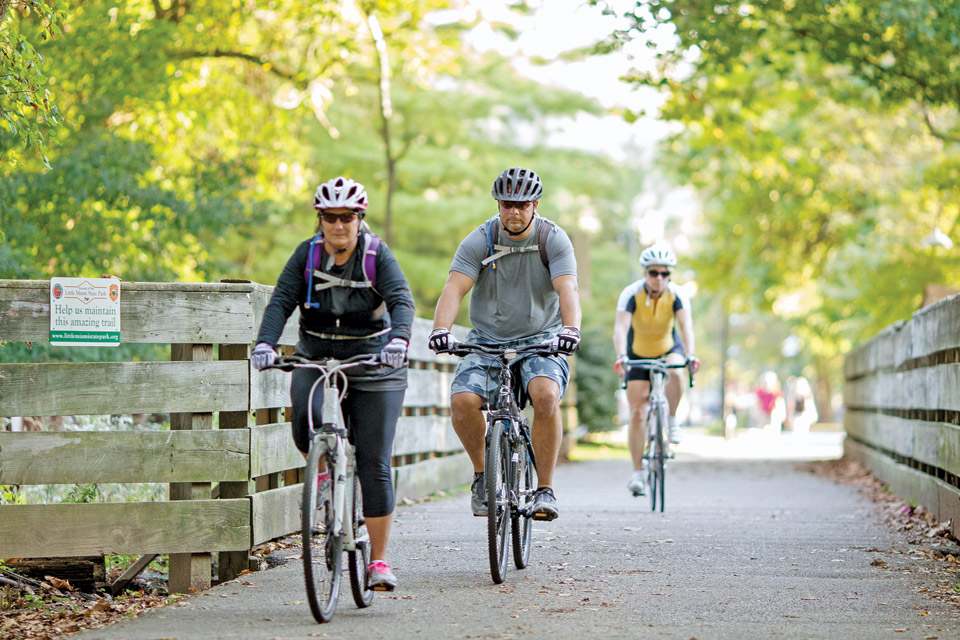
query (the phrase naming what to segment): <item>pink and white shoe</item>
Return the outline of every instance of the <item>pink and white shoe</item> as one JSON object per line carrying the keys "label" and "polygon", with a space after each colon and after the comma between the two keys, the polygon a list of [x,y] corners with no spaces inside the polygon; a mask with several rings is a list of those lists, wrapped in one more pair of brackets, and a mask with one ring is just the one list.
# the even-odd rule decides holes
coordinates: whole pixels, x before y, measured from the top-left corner
{"label": "pink and white shoe", "polygon": [[368,587],[377,591],[393,591],[397,584],[397,580],[389,564],[383,561],[376,560],[370,563],[368,567]]}

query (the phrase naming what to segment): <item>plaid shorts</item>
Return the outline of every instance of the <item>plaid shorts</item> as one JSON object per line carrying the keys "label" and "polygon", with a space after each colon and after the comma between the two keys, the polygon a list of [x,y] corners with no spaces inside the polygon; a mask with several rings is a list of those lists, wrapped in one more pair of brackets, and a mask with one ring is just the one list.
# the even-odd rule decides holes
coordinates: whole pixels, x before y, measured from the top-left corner
{"label": "plaid shorts", "polygon": [[[495,403],[499,386],[499,366],[495,357],[482,354],[470,354],[460,359],[456,369],[451,389],[451,395],[463,392],[470,392],[486,399],[488,403]],[[530,380],[536,377],[546,377],[555,381],[559,385],[561,398],[569,382],[569,366],[564,356],[553,356],[545,357],[531,354],[522,356],[515,368],[519,367],[520,377],[525,389],[529,384]],[[551,334],[541,334],[521,340],[498,343],[481,339],[475,329],[468,332],[467,341],[484,345],[518,347],[541,343],[552,338]]]}

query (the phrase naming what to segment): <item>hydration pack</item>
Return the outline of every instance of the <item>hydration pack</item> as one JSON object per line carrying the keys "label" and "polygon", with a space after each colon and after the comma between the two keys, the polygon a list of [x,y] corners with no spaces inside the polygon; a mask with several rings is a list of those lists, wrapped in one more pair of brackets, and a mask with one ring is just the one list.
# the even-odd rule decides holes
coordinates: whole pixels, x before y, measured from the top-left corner
{"label": "hydration pack", "polygon": [[488,243],[488,256],[480,263],[484,266],[488,266],[492,269],[496,268],[496,260],[505,255],[513,253],[522,253],[535,251],[539,252],[541,263],[548,268],[549,262],[546,246],[549,233],[554,229],[555,223],[544,218],[540,218],[536,233],[536,243],[525,247],[511,247],[498,244],[500,227],[499,215],[491,218],[485,223]]}
{"label": "hydration pack", "polygon": [[[359,242],[362,254],[362,269],[364,280],[360,281],[339,278],[324,272],[319,269],[324,252],[324,236],[319,232],[310,243],[304,275],[307,285],[307,298],[304,306],[317,309],[320,305],[312,300],[312,293],[337,286],[352,288],[375,288],[376,282],[376,256],[382,240],[366,227]],[[322,281],[314,285],[314,279]]]}

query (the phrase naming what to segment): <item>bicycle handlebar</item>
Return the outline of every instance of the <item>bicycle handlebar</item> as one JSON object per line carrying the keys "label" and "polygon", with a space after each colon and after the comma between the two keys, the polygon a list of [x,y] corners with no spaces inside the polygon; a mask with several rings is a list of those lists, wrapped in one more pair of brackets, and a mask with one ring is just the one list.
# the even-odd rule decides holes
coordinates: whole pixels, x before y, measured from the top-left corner
{"label": "bicycle handlebar", "polygon": [[626,373],[627,367],[634,367],[652,370],[660,370],[664,372],[669,369],[675,369],[688,368],[689,386],[691,388],[695,385],[693,374],[688,367],[690,360],[680,364],[669,364],[660,359],[626,359],[621,362],[625,365],[623,378],[624,386],[626,381]]}
{"label": "bicycle handlebar", "polygon": [[281,357],[273,364],[263,369],[276,369],[289,372],[297,368],[314,368],[329,371],[346,369],[362,365],[371,366],[378,366],[382,365],[379,354],[360,354],[344,359],[325,359],[313,360],[300,356],[294,355]]}
{"label": "bicycle handlebar", "polygon": [[543,356],[550,356],[559,355],[559,352],[553,348],[552,342],[546,342],[538,344],[516,347],[495,346],[485,345],[475,343],[459,342],[450,353],[454,355],[462,357],[471,353],[480,353],[499,357],[503,357],[509,354],[524,354],[531,353]]}

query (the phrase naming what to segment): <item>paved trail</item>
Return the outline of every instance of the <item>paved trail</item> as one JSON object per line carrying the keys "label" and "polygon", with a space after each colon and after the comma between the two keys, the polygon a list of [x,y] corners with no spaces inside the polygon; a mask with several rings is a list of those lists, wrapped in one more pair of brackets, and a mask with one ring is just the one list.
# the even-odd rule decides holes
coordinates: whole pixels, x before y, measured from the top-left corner
{"label": "paved trail", "polygon": [[[646,498],[633,499],[625,489],[627,462],[574,463],[559,468],[556,486],[563,517],[551,524],[536,523],[530,567],[522,571],[511,569],[504,584],[495,586],[489,578],[485,542],[485,520],[469,516],[467,495],[399,508],[391,557],[402,587],[393,594],[378,594],[372,607],[360,611],[353,606],[347,582],[333,623],[316,625],[305,604],[299,560],[223,585],[174,605],[104,629],[73,635],[74,640],[187,638],[431,638],[666,638],[707,640],[717,638],[960,638],[958,609],[927,597],[918,591],[926,585],[919,561],[898,552],[908,548],[873,517],[874,506],[853,489],[810,474],[793,462],[675,461],[668,470],[667,512],[651,513]],[[889,563],[884,567],[870,565],[879,556]]]}

